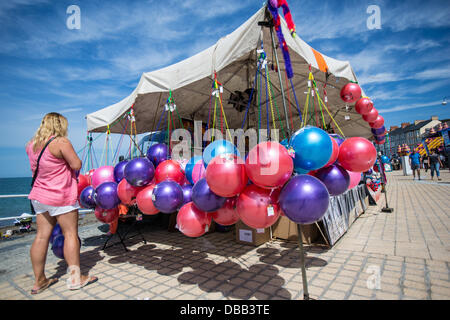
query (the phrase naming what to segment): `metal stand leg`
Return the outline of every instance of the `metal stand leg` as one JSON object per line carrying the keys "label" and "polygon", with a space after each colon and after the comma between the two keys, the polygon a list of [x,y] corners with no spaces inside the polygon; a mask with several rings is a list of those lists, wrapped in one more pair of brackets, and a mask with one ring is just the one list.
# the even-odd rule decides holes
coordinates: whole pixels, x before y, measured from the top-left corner
{"label": "metal stand leg", "polygon": [[380,211],[385,212],[391,213],[395,210],[393,208],[389,208],[387,196],[387,193],[386,186],[383,182],[383,187],[385,196],[385,200],[386,206],[382,208],[382,210]]}
{"label": "metal stand leg", "polygon": [[298,230],[298,234],[300,253],[300,258],[302,275],[303,291],[304,300],[310,300],[308,289],[306,272],[305,261],[305,254],[303,245],[301,224],[297,224]]}

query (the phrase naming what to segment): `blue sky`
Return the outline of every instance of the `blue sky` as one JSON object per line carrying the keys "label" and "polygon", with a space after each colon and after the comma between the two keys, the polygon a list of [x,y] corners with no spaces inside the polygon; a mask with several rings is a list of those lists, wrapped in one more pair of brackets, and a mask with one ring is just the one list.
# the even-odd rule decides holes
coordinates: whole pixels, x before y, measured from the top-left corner
{"label": "blue sky", "polygon": [[[158,69],[186,58],[212,45],[221,37],[231,32],[257,11],[265,1],[236,0],[222,1],[179,0],[157,1],[82,1],[13,0],[0,2],[0,104],[3,120],[0,130],[0,177],[31,176],[24,147],[39,125],[42,116],[51,111],[61,112],[69,119],[69,137],[78,151],[84,146],[86,133],[85,115],[116,102],[129,95],[137,84],[141,73]],[[387,126],[420,119],[429,119],[433,114],[441,118],[450,118],[450,107],[441,105],[442,99],[450,96],[450,3],[446,1],[299,1],[290,0],[289,4],[300,37],[325,55],[350,62],[362,86],[384,118]],[[76,4],[81,8],[81,30],[69,30],[66,25],[68,6]],[[369,5],[378,5],[381,10],[381,30],[368,30],[366,23],[370,15],[365,11]],[[100,137],[98,149],[104,140]]]}

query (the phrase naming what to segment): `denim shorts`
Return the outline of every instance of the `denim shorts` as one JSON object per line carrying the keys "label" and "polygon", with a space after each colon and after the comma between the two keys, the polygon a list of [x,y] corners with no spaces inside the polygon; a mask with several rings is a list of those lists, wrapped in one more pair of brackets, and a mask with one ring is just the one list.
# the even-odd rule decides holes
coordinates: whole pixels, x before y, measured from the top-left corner
{"label": "denim shorts", "polygon": [[43,213],[45,212],[49,212],[50,216],[55,216],[67,213],[75,210],[80,208],[78,201],[73,205],[59,207],[43,204],[36,200],[31,200],[31,202],[33,206],[36,213],[37,214]]}

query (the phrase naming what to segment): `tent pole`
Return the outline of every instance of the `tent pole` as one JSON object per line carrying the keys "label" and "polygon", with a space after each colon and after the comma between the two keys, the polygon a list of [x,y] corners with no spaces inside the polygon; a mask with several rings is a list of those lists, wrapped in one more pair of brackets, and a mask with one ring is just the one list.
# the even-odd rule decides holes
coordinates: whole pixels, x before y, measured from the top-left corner
{"label": "tent pole", "polygon": [[281,72],[277,53],[277,49],[275,43],[273,32],[273,26],[270,26],[270,31],[273,49],[277,66],[277,71],[280,84],[280,88],[282,96],[283,108],[284,108],[286,124],[287,128],[287,139],[289,140],[291,133],[290,127],[289,124],[289,119],[287,111],[285,95],[282,81],[281,76]]}

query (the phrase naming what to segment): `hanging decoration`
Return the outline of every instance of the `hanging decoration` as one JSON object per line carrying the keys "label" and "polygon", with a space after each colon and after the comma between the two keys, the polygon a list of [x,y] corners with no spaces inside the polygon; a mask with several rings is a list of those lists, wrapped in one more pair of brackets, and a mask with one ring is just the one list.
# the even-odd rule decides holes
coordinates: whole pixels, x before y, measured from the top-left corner
{"label": "hanging decoration", "polygon": [[284,58],[287,75],[290,80],[294,76],[293,71],[289,53],[288,47],[281,29],[280,18],[278,11],[278,8],[282,7],[284,16],[289,28],[291,32],[292,37],[295,37],[295,24],[293,23],[291,14],[286,0],[269,0],[267,6],[273,18],[274,27],[277,34]]}

